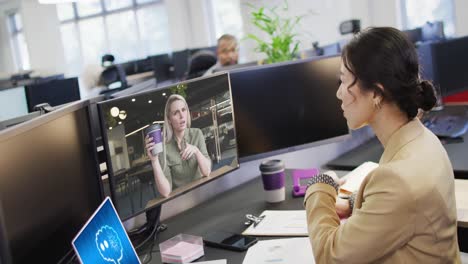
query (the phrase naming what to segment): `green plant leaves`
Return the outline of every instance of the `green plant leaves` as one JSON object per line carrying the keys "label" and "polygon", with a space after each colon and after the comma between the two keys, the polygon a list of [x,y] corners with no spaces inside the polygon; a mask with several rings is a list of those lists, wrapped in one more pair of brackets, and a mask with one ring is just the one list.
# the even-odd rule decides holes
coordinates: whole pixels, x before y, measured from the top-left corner
{"label": "green plant leaves", "polygon": [[[253,40],[257,43],[256,51],[264,53],[267,55],[266,63],[272,63],[286,61],[294,59],[298,51],[299,41],[295,39],[298,35],[295,31],[296,27],[305,16],[296,16],[292,18],[281,18],[279,14],[275,11],[278,7],[267,9],[263,7],[258,8],[251,4],[245,4],[254,10],[251,13],[251,20],[252,24],[262,31],[267,33],[269,37],[269,41],[264,41],[254,34],[247,34],[246,38]],[[282,10],[287,12],[288,8],[288,4],[285,0]]]}

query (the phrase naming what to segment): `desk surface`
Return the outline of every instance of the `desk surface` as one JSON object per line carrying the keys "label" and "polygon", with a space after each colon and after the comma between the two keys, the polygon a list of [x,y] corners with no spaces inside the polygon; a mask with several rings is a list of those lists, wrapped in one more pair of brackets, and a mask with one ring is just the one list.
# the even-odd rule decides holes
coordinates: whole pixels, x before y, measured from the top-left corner
{"label": "desk surface", "polygon": [[[280,203],[272,204],[265,202],[261,177],[255,179],[214,197],[208,201],[203,203],[176,216],[163,222],[168,225],[168,229],[160,234],[155,243],[155,249],[162,242],[180,233],[202,236],[213,230],[220,231],[226,231],[236,233],[241,233],[247,228],[244,224],[246,214],[252,214],[259,215],[265,210],[300,210],[304,209],[302,202],[304,197],[293,198],[291,194],[292,188],[292,181],[288,170],[286,173],[286,200]],[[198,260],[203,261],[222,259],[227,259],[227,263],[242,263],[247,251],[243,252],[237,252],[204,246],[205,256]],[[159,252],[153,254],[153,258],[151,263],[162,263]],[[272,237],[258,239],[271,239]]]}
{"label": "desk surface", "polygon": [[[347,170],[352,170],[364,162],[367,161],[379,162],[379,161],[384,149],[376,137],[331,161],[327,165],[330,169]],[[467,160],[468,152],[468,132],[463,135],[463,142],[459,143],[450,143],[444,144],[444,146],[452,163],[454,173],[456,178],[464,179],[468,179],[468,164]],[[468,106],[448,106],[445,108],[449,110],[451,109],[463,107],[464,108],[468,107]]]}
{"label": "desk surface", "polygon": [[[295,198],[291,196],[292,186],[292,181],[290,175],[290,170],[286,170],[286,200],[280,203],[272,204],[265,202],[261,177],[257,178],[219,195],[199,205],[163,222],[168,225],[168,229],[158,235],[154,248],[157,249],[160,243],[180,233],[202,236],[212,230],[233,232],[234,233],[241,233],[247,228],[244,224],[245,220],[245,215],[249,213],[257,215],[261,214],[265,210],[303,210],[303,197]],[[221,259],[227,259],[227,262],[235,264],[242,263],[247,251],[243,252],[237,252],[204,246],[205,256],[198,260],[205,261]],[[468,181],[460,180],[456,180],[457,207],[461,205],[460,201],[466,201],[468,198]],[[462,207],[467,209],[466,217],[459,221],[459,226],[468,227],[468,203],[464,203]],[[152,263],[161,263],[160,252],[154,252],[152,258]],[[336,171],[340,177],[345,175],[348,171]],[[259,237],[260,240],[276,238],[274,237]]]}

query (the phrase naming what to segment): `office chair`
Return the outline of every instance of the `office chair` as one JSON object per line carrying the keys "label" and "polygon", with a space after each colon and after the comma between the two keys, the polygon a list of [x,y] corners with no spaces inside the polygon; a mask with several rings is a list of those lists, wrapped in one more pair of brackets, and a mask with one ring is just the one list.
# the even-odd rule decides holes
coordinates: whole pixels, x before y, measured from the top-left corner
{"label": "office chair", "polygon": [[123,89],[127,87],[127,84],[126,75],[122,65],[109,65],[101,74],[99,83],[109,88],[110,89],[117,88],[121,88]]}
{"label": "office chair", "polygon": [[216,64],[217,60],[215,53],[209,50],[200,50],[193,54],[190,59],[189,67],[187,75],[187,79],[190,79],[202,76],[206,71],[214,65]]}

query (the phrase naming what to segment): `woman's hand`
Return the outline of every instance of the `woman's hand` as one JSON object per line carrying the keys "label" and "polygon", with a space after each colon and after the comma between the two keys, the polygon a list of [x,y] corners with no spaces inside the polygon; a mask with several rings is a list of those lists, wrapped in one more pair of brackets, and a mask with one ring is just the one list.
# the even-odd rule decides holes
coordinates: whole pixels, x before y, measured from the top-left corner
{"label": "woman's hand", "polygon": [[187,143],[185,148],[180,152],[181,158],[182,160],[186,160],[190,159],[193,155],[198,153],[199,151],[199,149],[195,146]]}
{"label": "woman's hand", "polygon": [[146,136],[146,138],[145,138],[147,155],[152,162],[158,161],[158,155],[154,156],[153,156],[151,152],[155,147],[155,143],[153,142],[153,138],[151,137]]}
{"label": "woman's hand", "polygon": [[[336,198],[335,208],[337,213],[340,218],[346,218],[350,216],[352,212],[348,199],[343,199],[339,197]],[[330,171],[323,173],[332,177],[335,182],[340,186],[344,184],[345,183],[345,179],[339,179],[335,172],[331,171]]]}
{"label": "woman's hand", "polygon": [[349,200],[347,199],[343,199],[339,197],[337,197],[335,207],[336,208],[336,212],[340,218],[346,218],[350,216],[352,212],[350,207]]}

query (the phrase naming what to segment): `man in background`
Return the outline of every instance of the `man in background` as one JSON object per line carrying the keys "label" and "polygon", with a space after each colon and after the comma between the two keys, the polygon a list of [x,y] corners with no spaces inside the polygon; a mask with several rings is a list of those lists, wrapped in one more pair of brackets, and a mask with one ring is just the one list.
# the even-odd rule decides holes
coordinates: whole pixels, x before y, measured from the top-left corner
{"label": "man in background", "polygon": [[218,39],[217,46],[217,61],[215,65],[214,65],[205,72],[204,76],[208,75],[213,73],[215,69],[226,66],[233,65],[238,63],[239,51],[238,42],[236,38],[232,35],[228,34],[224,34]]}

